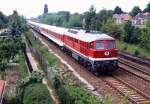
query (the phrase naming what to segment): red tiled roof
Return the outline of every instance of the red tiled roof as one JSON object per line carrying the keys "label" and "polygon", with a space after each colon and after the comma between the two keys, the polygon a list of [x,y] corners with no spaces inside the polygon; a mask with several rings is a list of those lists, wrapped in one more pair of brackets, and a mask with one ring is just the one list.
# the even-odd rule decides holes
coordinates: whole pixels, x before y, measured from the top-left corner
{"label": "red tiled roof", "polygon": [[1,80],[0,81],[0,97],[2,97],[3,92],[5,84],[5,81]]}

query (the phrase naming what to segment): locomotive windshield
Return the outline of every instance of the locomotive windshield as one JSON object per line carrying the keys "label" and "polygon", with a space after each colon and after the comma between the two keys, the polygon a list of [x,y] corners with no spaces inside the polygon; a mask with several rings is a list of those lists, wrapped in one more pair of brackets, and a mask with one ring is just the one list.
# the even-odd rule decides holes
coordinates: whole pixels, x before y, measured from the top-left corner
{"label": "locomotive windshield", "polygon": [[104,49],[104,43],[100,42],[97,42],[96,45],[96,49]]}
{"label": "locomotive windshield", "polygon": [[116,48],[115,43],[115,41],[100,41],[102,42],[98,41],[100,42],[96,42],[96,44],[95,48],[99,50],[106,49],[112,49]]}
{"label": "locomotive windshield", "polygon": [[108,41],[108,49],[112,49],[115,48],[115,42],[114,41],[110,41],[109,43]]}

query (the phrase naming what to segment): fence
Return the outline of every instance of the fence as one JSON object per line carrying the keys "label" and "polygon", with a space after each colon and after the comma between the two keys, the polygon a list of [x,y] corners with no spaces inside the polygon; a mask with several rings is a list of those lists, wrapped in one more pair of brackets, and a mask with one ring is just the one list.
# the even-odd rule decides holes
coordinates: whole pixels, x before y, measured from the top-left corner
{"label": "fence", "polygon": [[45,73],[48,79],[48,81],[49,79],[51,83],[55,88],[55,79],[57,75],[57,73],[54,69],[53,67],[49,67],[49,65],[48,61],[46,61],[43,55],[41,54],[43,53],[41,53],[37,50],[36,49],[33,45],[29,38],[26,36],[27,44],[26,44],[30,50],[34,55],[35,59],[36,58],[40,65],[42,69]]}

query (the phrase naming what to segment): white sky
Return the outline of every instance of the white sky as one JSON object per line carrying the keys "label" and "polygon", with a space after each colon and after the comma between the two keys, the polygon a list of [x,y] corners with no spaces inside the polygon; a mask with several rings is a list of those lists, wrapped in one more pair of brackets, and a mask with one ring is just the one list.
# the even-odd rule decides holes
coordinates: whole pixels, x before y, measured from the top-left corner
{"label": "white sky", "polygon": [[27,17],[34,17],[39,15],[43,13],[44,5],[44,4],[48,4],[49,10],[49,12],[53,12],[62,11],[66,10],[71,12],[72,13],[79,12],[77,13],[82,13],[88,10],[91,5],[93,4],[97,11],[97,12],[102,9],[104,8],[107,9],[111,9],[113,10],[117,5],[121,7],[123,11],[129,12],[130,11],[131,11],[134,6],[138,6],[142,9],[144,9],[148,3],[150,1],[148,0],[0,0],[0,11],[7,15],[12,14],[13,10],[17,10],[19,14],[21,14]]}

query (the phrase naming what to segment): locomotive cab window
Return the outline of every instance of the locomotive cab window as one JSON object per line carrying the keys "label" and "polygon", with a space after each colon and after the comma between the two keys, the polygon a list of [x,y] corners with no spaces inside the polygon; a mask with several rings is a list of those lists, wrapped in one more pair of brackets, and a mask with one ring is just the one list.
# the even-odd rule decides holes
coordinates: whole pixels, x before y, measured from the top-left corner
{"label": "locomotive cab window", "polygon": [[108,41],[108,49],[114,49],[115,47],[115,42],[114,41],[110,41],[109,43]]}
{"label": "locomotive cab window", "polygon": [[89,46],[89,48],[94,48],[94,44],[92,43],[90,43]]}
{"label": "locomotive cab window", "polygon": [[104,43],[102,42],[97,42],[96,45],[96,49],[104,49]]}

